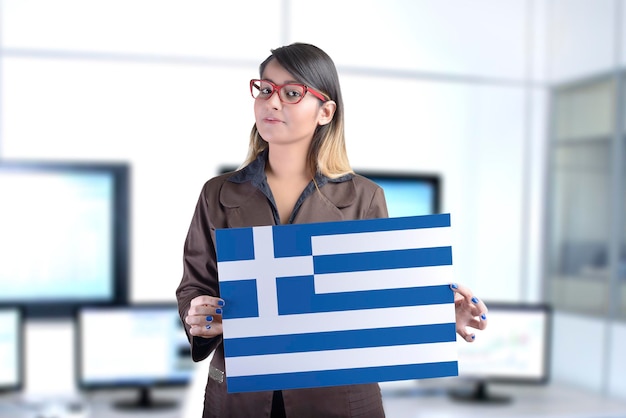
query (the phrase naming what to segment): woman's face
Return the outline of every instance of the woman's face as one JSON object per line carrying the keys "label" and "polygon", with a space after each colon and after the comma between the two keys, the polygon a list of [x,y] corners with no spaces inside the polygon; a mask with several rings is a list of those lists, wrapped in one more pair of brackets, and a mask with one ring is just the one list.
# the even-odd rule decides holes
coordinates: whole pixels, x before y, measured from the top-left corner
{"label": "woman's face", "polygon": [[[328,123],[332,117],[332,112],[329,120],[325,106],[319,106],[323,103],[310,93],[306,94],[299,103],[293,104],[280,102],[278,92],[274,92],[268,100],[255,99],[254,108],[256,126],[262,138],[270,144],[278,145],[301,144],[307,148],[311,141],[315,130],[318,125]],[[262,75],[263,80],[268,80],[278,86],[288,83],[298,83],[293,76],[280,65],[274,58],[267,64]]]}

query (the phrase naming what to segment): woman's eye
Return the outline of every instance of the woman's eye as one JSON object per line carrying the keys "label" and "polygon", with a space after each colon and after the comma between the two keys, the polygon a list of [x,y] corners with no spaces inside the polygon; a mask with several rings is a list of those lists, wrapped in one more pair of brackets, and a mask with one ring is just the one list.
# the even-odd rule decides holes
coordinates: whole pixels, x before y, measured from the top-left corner
{"label": "woman's eye", "polygon": [[301,96],[302,93],[298,90],[292,89],[288,90],[287,91],[287,96],[290,97],[297,97]]}
{"label": "woman's eye", "polygon": [[272,88],[270,87],[262,87],[258,90],[260,90],[260,94],[267,95],[271,94],[272,90]]}

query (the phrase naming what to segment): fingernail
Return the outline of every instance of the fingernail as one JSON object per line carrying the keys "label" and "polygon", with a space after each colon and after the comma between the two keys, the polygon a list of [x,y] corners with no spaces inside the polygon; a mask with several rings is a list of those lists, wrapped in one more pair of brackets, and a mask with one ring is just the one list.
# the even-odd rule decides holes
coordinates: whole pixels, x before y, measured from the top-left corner
{"label": "fingernail", "polygon": [[212,327],[210,325],[206,325],[206,329],[210,329]]}
{"label": "fingernail", "polygon": [[217,306],[224,306],[224,304],[225,304],[223,300],[218,300],[217,304],[219,305]]}
{"label": "fingernail", "polygon": [[458,288],[458,285],[456,283],[452,283],[451,286],[451,288],[456,289]]}
{"label": "fingernail", "polygon": [[216,310],[216,314],[222,314],[222,310],[221,308],[217,308]]}
{"label": "fingernail", "polygon": [[209,315],[209,316],[206,317],[206,321],[210,321],[209,322],[213,320],[213,317]]}
{"label": "fingernail", "polygon": [[478,303],[478,298],[474,297],[471,298],[473,299],[471,299],[473,303]]}
{"label": "fingernail", "polygon": [[483,320],[486,320],[486,314],[482,314],[481,317]]}
{"label": "fingernail", "polygon": [[473,335],[471,336],[472,340],[475,340],[475,335]]}

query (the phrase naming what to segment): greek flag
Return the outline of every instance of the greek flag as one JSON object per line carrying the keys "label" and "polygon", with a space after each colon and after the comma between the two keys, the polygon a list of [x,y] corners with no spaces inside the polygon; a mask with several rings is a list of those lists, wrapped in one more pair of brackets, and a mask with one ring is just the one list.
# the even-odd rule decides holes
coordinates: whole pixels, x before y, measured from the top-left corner
{"label": "greek flag", "polygon": [[448,284],[453,281],[450,214],[424,216],[242,228],[216,230],[216,243],[221,297],[226,301],[223,317],[223,335],[227,384],[229,393],[342,385],[451,376],[458,376],[455,322],[454,295]]}

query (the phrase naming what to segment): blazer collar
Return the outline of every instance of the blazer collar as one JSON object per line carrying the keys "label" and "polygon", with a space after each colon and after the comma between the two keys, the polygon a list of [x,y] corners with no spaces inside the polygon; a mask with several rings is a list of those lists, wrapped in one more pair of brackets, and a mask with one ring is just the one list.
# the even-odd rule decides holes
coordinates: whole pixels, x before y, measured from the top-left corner
{"label": "blazer collar", "polygon": [[[258,206],[259,192],[274,204],[271,192],[265,174],[265,166],[268,153],[268,148],[259,154],[256,159],[246,166],[230,175],[224,184],[220,193],[220,202],[227,208],[238,208],[253,206]],[[315,177],[317,188],[326,200],[337,208],[344,208],[353,204],[356,199],[356,190],[351,173],[338,178],[331,179],[318,172]],[[312,190],[303,203],[307,203],[311,196],[318,192],[313,184]]]}

